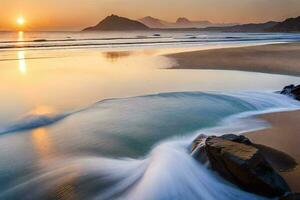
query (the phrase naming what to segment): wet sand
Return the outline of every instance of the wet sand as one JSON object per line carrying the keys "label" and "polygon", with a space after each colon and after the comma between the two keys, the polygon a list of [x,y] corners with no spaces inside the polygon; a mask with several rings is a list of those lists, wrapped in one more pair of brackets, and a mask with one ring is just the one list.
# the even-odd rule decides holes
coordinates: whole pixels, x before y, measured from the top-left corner
{"label": "wet sand", "polygon": [[179,53],[167,55],[167,57],[174,59],[178,63],[171,68],[174,69],[209,69],[232,70],[238,70],[280,74],[295,75],[300,75],[300,42],[295,43],[288,43],[264,45],[247,47],[224,48],[220,49],[206,50]]}
{"label": "wet sand", "polygon": [[[258,144],[262,144],[282,152],[288,155],[289,157],[288,159],[280,157],[276,158],[277,153],[271,152],[271,154],[276,163],[281,165],[282,170],[278,170],[290,186],[294,192],[300,192],[300,166],[298,165],[300,162],[300,111],[294,111],[290,112],[283,112],[267,114],[258,117],[271,123],[272,127],[267,129],[245,134],[253,141]],[[290,157],[296,162],[295,165],[291,164],[292,161],[289,161]],[[285,160],[289,160],[286,163]]]}
{"label": "wet sand", "polygon": [[[300,76],[300,43],[283,43],[281,44],[276,44],[246,47],[227,48],[170,54],[166,56],[175,60],[177,64],[172,67],[172,69],[209,69],[232,70],[250,71],[268,73],[292,75]],[[260,148],[274,168],[283,176],[294,192],[300,192],[300,167],[298,163],[300,164],[300,111],[295,111],[291,112],[283,112],[267,114],[258,117],[271,123],[271,128],[246,134],[253,142],[259,144],[258,147]]]}

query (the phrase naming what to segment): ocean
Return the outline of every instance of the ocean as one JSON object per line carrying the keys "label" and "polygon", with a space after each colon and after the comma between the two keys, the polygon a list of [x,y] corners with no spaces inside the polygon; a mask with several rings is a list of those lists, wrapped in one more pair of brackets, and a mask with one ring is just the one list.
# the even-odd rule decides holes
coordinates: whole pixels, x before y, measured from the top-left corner
{"label": "ocean", "polygon": [[265,122],[252,118],[256,114],[278,111],[299,109],[300,104],[289,97],[274,93],[286,85],[299,83],[300,77],[251,72],[216,70],[175,70],[167,69],[177,63],[165,54],[206,49],[257,45],[296,41],[300,40],[300,34],[217,33],[187,32],[164,32],[159,33],[155,32],[124,32],[88,33],[64,32],[0,32],[0,111],[0,199],[128,199],[132,200],[203,199],[246,199],[265,199],[242,191],[219,177],[205,166],[195,161],[190,155],[190,145],[198,134],[217,135],[228,133],[240,134],[250,130],[264,129],[270,125]]}

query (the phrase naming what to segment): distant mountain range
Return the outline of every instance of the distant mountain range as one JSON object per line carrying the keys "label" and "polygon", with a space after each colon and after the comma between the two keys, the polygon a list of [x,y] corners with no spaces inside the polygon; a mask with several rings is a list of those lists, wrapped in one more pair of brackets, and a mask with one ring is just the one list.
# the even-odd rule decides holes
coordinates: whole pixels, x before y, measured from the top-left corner
{"label": "distant mountain range", "polygon": [[228,26],[237,25],[235,24],[214,24],[209,21],[204,20],[200,21],[192,21],[184,17],[181,17],[176,20],[176,22],[170,22],[166,21],[156,18],[149,16],[139,19],[139,21],[151,28],[167,29],[170,28],[202,28],[210,26]]}
{"label": "distant mountain range", "polygon": [[115,15],[112,15],[107,17],[100,22],[95,26],[86,28],[82,31],[104,31],[108,30],[112,31],[117,30],[117,31],[126,30],[151,30],[178,29],[195,29],[201,31],[208,31],[231,32],[300,32],[300,16],[296,18],[291,18],[286,20],[282,22],[276,22],[272,21],[264,23],[257,23],[237,25],[229,24],[214,24],[208,21],[190,21],[189,19],[182,17],[178,18],[176,22],[169,22],[148,16],[143,18],[139,20],[133,20]]}
{"label": "distant mountain range", "polygon": [[250,24],[237,25],[225,27],[209,27],[201,29],[203,31],[211,31],[228,32],[263,32],[273,27],[279,23],[277,22],[270,21],[270,22],[263,23],[259,23],[255,24],[254,23]]}
{"label": "distant mountain range", "polygon": [[168,27],[169,26],[169,22],[164,21],[156,18],[150,17],[152,16],[148,16],[146,17],[145,17],[139,20],[142,23],[146,25],[151,28],[159,28],[159,29]]}
{"label": "distant mountain range", "polygon": [[237,25],[228,27],[209,27],[201,29],[203,31],[212,31],[231,32],[300,32],[300,15],[299,17],[286,19],[282,22],[276,22],[272,21],[264,23],[250,24]]}

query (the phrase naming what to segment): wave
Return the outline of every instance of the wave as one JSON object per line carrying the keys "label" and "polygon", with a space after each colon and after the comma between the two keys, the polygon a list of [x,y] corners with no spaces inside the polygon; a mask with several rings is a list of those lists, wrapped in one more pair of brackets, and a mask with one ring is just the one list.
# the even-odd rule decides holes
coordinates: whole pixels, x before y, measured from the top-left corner
{"label": "wave", "polygon": [[[161,44],[159,45],[168,44],[176,44],[180,43],[180,44],[201,43],[211,42],[215,42],[217,41],[203,40],[190,40],[186,39],[188,40],[165,41],[158,41],[138,42],[139,41],[133,42],[113,42],[99,43],[95,42],[83,43],[71,43],[73,44],[63,43],[59,44],[55,43],[41,44],[43,43],[37,44],[20,44],[6,45],[0,46],[0,49],[12,49],[33,48],[56,48],[61,47],[59,48],[68,47],[100,47],[113,46],[134,45],[156,45]],[[250,41],[252,40],[248,40],[246,41]]]}
{"label": "wave", "polygon": [[[194,109],[195,113],[191,112],[189,118],[197,117],[198,120],[202,120],[202,123],[199,128],[203,128],[203,124],[218,125],[212,122],[212,120],[216,120],[225,124],[230,120],[236,121],[238,119],[247,119],[251,116],[271,112],[294,110],[299,109],[300,103],[297,101],[283,95],[270,92],[252,92],[248,91],[248,92],[193,92],[180,92],[160,93],[134,97],[106,99],[99,101],[85,108],[64,113],[54,114],[38,115],[30,113],[11,123],[7,126],[3,128],[0,128],[0,134],[6,134],[12,132],[23,131],[45,126],[51,125],[68,117],[77,114],[84,114],[90,111],[96,112],[101,112],[103,105],[110,107],[110,112],[114,113],[114,107],[123,107],[123,115],[118,116],[120,117],[124,116],[126,121],[128,121],[127,116],[134,116],[136,111],[140,118],[142,113],[138,114],[139,112],[143,112],[148,109],[152,109],[153,105],[159,108],[160,106],[161,115],[165,115],[164,111],[171,112],[166,107],[172,105],[171,109],[178,107],[176,115],[186,115],[186,111]],[[134,113],[132,108],[142,103],[144,101],[143,109],[136,108]],[[213,116],[200,116],[202,112],[208,111]],[[116,118],[121,124],[122,119]],[[190,102],[189,106],[184,102]],[[247,129],[244,125],[242,129]],[[252,119],[253,122],[258,120]],[[216,104],[219,106],[212,106]],[[256,127],[252,125],[251,128]],[[183,109],[178,108],[183,107]]]}
{"label": "wave", "polygon": [[76,38],[58,39],[45,39],[45,38],[30,40],[26,40],[22,41],[16,40],[0,41],[0,45],[2,43],[24,43],[41,42],[62,42],[79,41],[102,41],[119,40],[132,40],[141,39],[139,40],[147,39],[151,39],[158,38],[163,39],[170,38],[172,37],[166,37],[148,36],[137,36],[135,37],[120,37],[102,38]]}
{"label": "wave", "polygon": [[[182,92],[178,93],[165,93],[122,99],[112,99],[102,101],[75,113],[39,120],[33,118],[32,123],[19,123],[22,125],[12,126],[20,129],[33,127],[62,120],[60,124],[63,128],[64,118],[68,116],[69,121],[74,117],[78,121],[87,120],[83,124],[90,126],[87,121],[91,121],[103,131],[106,127],[102,127],[98,120],[107,125],[109,130],[115,129],[122,132],[122,139],[127,141],[130,139],[124,137],[124,132],[129,131],[128,136],[141,137],[142,133],[141,127],[152,127],[147,121],[152,120],[156,123],[162,122],[158,131],[141,140],[149,140],[153,137],[164,135],[167,130],[161,127],[165,124],[169,127],[175,125],[180,121],[181,125],[190,126],[185,120],[191,120],[201,113],[205,113],[205,117],[199,118],[203,124],[210,124],[211,128],[203,129],[204,125],[197,126],[199,130],[192,132],[185,136],[169,136],[154,143],[150,152],[145,156],[134,159],[130,158],[110,158],[104,156],[79,155],[55,157],[42,166],[40,170],[35,171],[23,178],[14,180],[14,185],[0,194],[0,199],[46,199],[96,199],[103,200],[114,199],[137,200],[141,199],[150,200],[154,199],[161,200],[177,199],[202,200],[210,199],[215,200],[221,199],[226,200],[262,200],[266,199],[243,191],[222,179],[203,165],[194,160],[189,153],[191,142],[201,131],[207,134],[236,133],[251,128],[266,128],[265,123],[244,117],[265,112],[299,109],[300,103],[288,97],[278,94],[266,92],[229,92],[223,93]],[[71,121],[73,134],[79,129],[81,133],[84,128]],[[210,123],[209,117],[214,117],[216,123]],[[121,124],[121,129],[111,126],[112,123],[116,126]],[[180,128],[175,126],[172,130],[176,131]],[[99,130],[93,127],[94,133]],[[110,136],[114,132],[108,132]],[[141,124],[136,122],[140,120]],[[104,134],[105,130],[99,136]]]}
{"label": "wave", "polygon": [[12,123],[6,127],[2,128],[0,128],[0,135],[1,135],[13,132],[24,131],[29,130],[40,127],[44,126],[48,126],[57,122],[61,120],[70,115],[70,114],[47,115],[38,115],[30,114],[17,121]]}
{"label": "wave", "polygon": [[[42,172],[39,176],[18,185],[1,194],[0,197],[4,199],[12,199],[20,197],[23,194],[27,194],[28,199],[43,199],[51,197],[58,198],[57,193],[48,189],[57,187],[64,188],[70,188],[61,191],[60,195],[72,197],[76,198],[80,197],[73,193],[71,188],[78,188],[81,196],[85,199],[93,199],[106,200],[111,199],[150,200],[154,199],[161,200],[177,199],[202,200],[210,199],[215,200],[222,198],[224,200],[263,200],[264,198],[242,191],[229,183],[220,178],[211,171],[193,159],[187,152],[188,144],[186,141],[178,141],[174,140],[160,144],[144,159],[111,159],[98,157],[72,158],[57,160],[53,165]],[[78,173],[73,173],[74,169],[77,169]],[[35,190],[31,191],[33,187]]]}
{"label": "wave", "polygon": [[[76,40],[71,39],[69,40],[48,40],[40,42],[33,42],[35,41],[26,42],[8,43],[8,45],[5,44],[0,46],[0,50],[3,49],[17,49],[30,48],[28,49],[37,48],[67,48],[90,47],[106,47],[117,46],[115,47],[121,46],[144,45],[156,45],[191,44],[207,44],[223,42],[225,43],[228,42],[264,42],[268,43],[285,42],[297,41],[300,38],[282,38],[282,37],[267,39],[269,38],[242,38],[236,39],[238,38],[208,39],[202,39],[197,37],[195,38],[181,38],[183,39],[176,38],[172,38],[175,40],[167,40],[145,41],[139,41],[145,39],[135,38],[138,41],[131,41],[131,39],[125,39],[125,41],[120,42],[116,41],[112,42],[104,42],[108,41],[118,40],[116,39],[106,39],[84,40],[86,39]],[[99,40],[104,41],[99,44]],[[153,39],[148,37],[147,39]]]}

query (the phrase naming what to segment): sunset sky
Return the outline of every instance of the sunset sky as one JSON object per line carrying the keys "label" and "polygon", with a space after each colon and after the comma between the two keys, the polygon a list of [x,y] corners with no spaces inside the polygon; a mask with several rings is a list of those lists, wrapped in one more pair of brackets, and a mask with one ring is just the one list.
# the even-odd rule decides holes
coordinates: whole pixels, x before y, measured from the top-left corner
{"label": "sunset sky", "polygon": [[93,25],[106,16],[113,13],[135,19],[141,18],[148,15],[170,21],[175,21],[177,17],[183,16],[195,20],[207,20],[220,23],[223,22],[227,23],[230,22],[244,23],[251,22],[262,22],[270,20],[282,20],[289,17],[294,17],[300,15],[300,0],[0,0],[0,30],[13,30],[16,26],[16,20],[21,16],[25,17],[27,29],[34,30],[79,30],[87,26]]}

